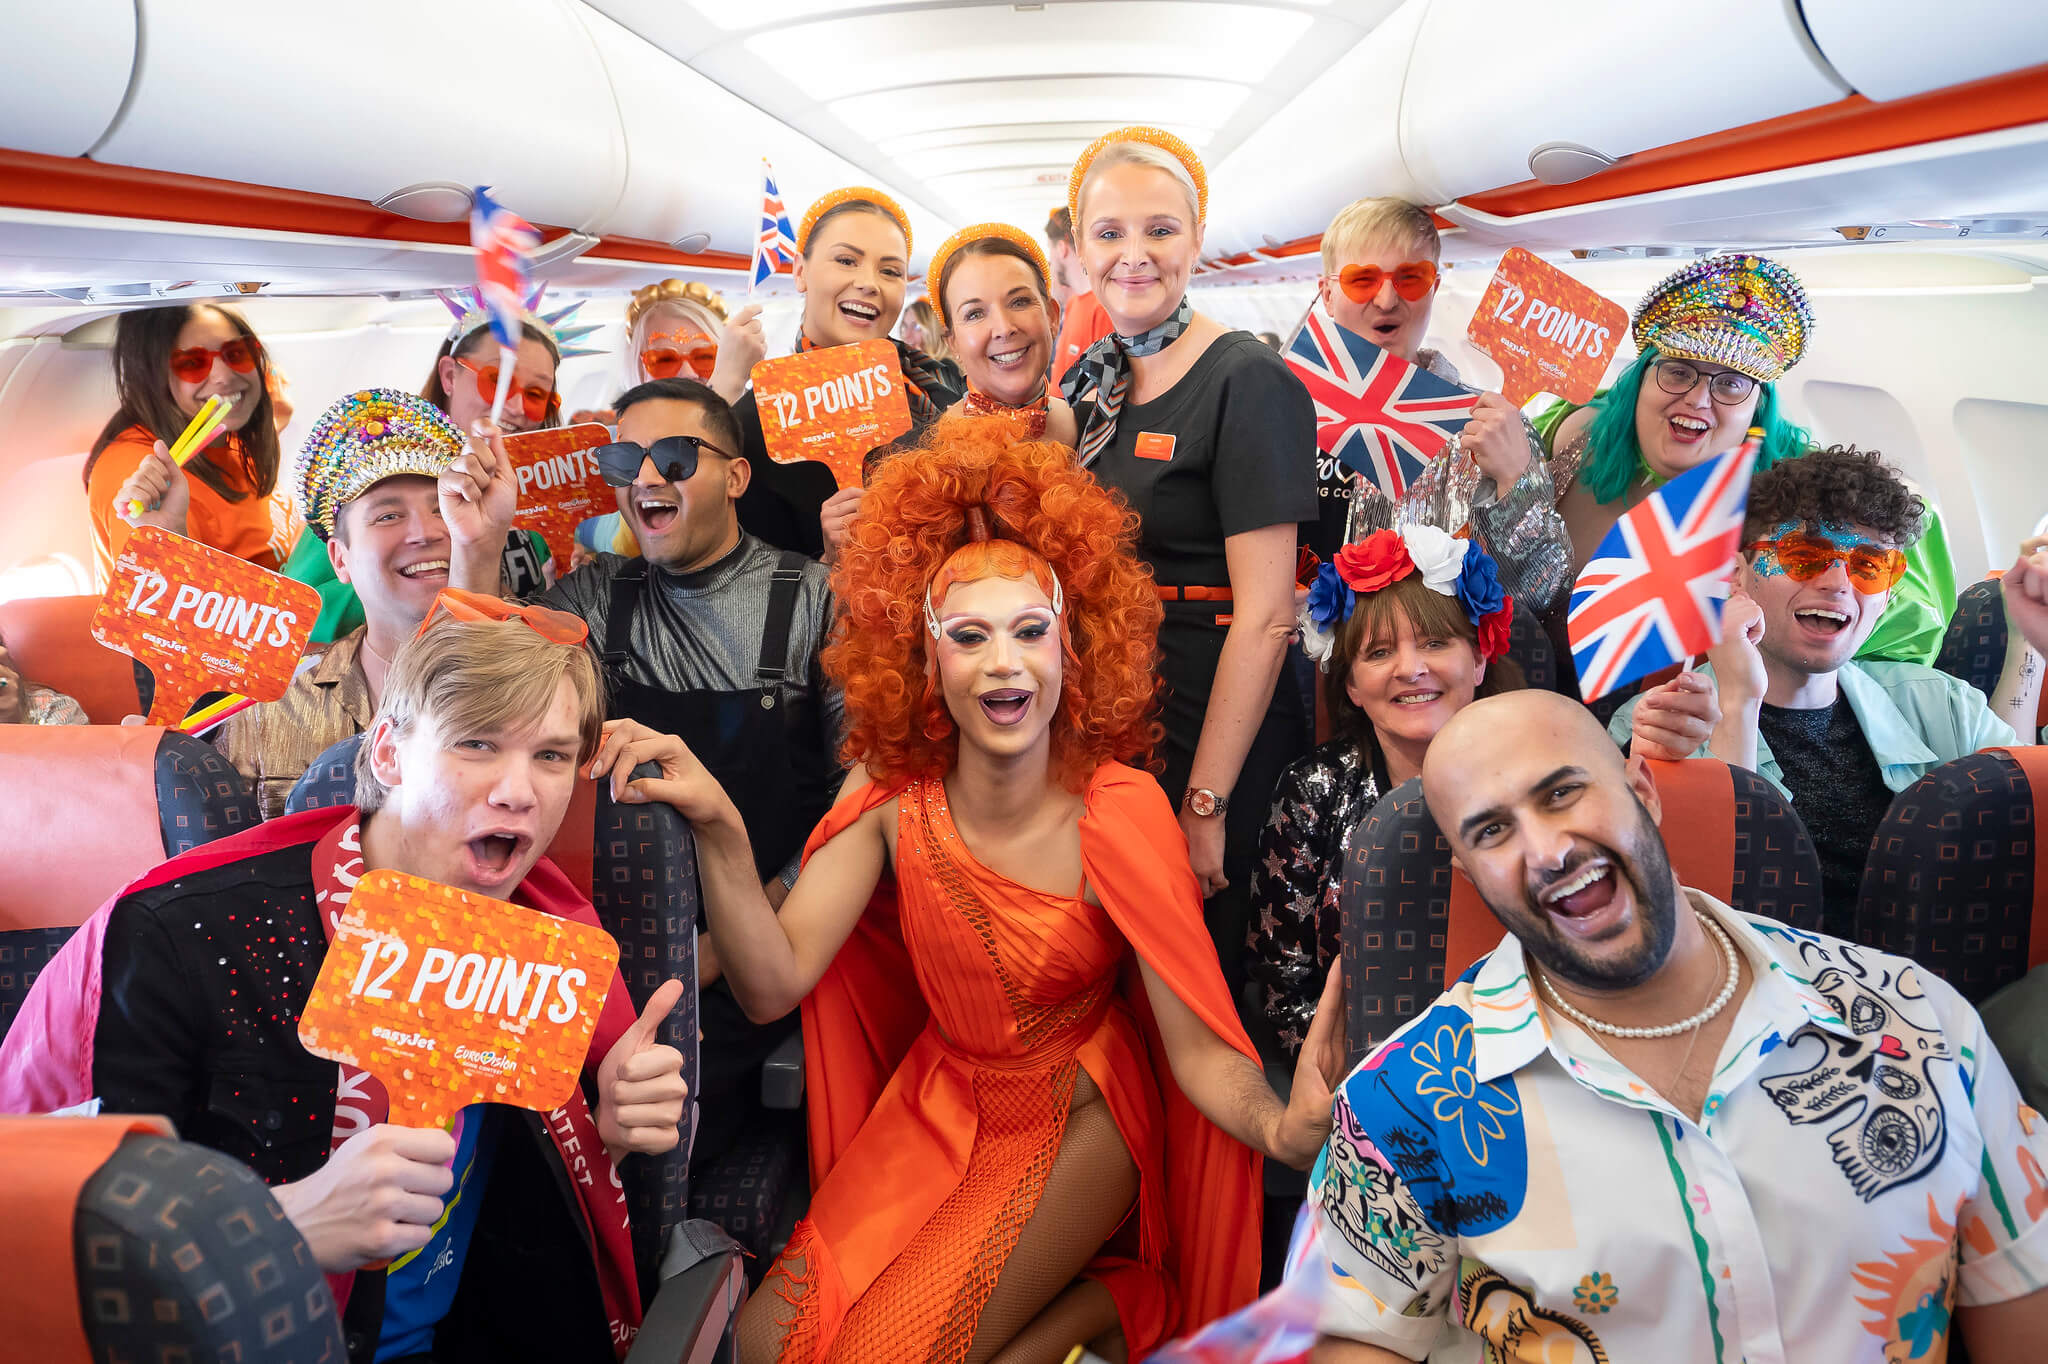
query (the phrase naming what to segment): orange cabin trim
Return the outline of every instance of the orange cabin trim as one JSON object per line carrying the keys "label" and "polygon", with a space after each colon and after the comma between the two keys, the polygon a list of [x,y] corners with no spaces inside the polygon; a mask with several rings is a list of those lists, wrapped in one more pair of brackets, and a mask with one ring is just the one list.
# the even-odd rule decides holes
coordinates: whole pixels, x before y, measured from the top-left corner
{"label": "orange cabin trim", "polygon": [[[0,207],[439,245],[468,245],[468,222],[426,222],[390,213],[362,200],[184,174],[105,164],[86,159],[0,149]],[[696,269],[746,270],[749,257],[731,252],[683,253],[665,245],[627,237],[605,237],[586,255]],[[536,224],[546,234],[564,229]]]}

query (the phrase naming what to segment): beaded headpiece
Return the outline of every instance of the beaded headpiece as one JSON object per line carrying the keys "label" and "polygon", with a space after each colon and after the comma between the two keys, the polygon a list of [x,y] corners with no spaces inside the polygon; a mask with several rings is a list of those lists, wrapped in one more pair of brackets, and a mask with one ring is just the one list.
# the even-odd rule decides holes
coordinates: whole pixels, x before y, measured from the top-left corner
{"label": "beaded headpiece", "polygon": [[[558,359],[604,353],[593,348],[578,348],[572,343],[598,330],[599,324],[571,324],[582,300],[547,314],[536,312],[547,287],[542,283],[525,301],[521,321],[541,331],[553,340]],[[488,325],[490,320],[474,288],[453,293],[436,290],[436,295],[450,311],[453,321],[444,339],[452,353],[470,334]]]}
{"label": "beaded headpiece", "polygon": [[1135,124],[1100,136],[1081,153],[1070,174],[1068,206],[1076,230],[1080,227],[1079,193],[1088,172],[1097,156],[1110,145],[1122,142],[1144,143],[1165,151],[1179,161],[1186,170],[1196,189],[1198,218],[1206,220],[1208,188],[1205,169],[1200,159],[1182,139],[1161,129]]}
{"label": "beaded headpiece", "polygon": [[390,389],[365,389],[346,395],[323,412],[301,448],[298,469],[298,505],[308,525],[324,540],[331,538],[339,509],[385,479],[403,474],[437,479],[464,450],[464,437],[444,413],[417,395]]}
{"label": "beaded headpiece", "polygon": [[1037,273],[1041,292],[1049,293],[1051,276],[1048,262],[1034,237],[1007,223],[990,222],[967,227],[953,234],[935,251],[925,270],[931,300],[945,326],[951,326],[943,298],[945,272],[953,257],[959,250],[979,240],[999,238],[1022,248]]}
{"label": "beaded headpiece", "polygon": [[834,209],[853,202],[869,203],[892,217],[902,229],[906,242],[906,256],[908,256],[913,239],[911,226],[906,212],[892,197],[874,188],[863,186],[849,186],[832,191],[821,197],[810,206],[802,217],[797,235],[798,251],[807,253],[812,232],[821,218]]}
{"label": "beaded headpiece", "polygon": [[[634,329],[641,317],[656,307],[671,304],[704,314],[716,322],[723,322],[728,316],[726,305],[721,295],[701,282],[666,279],[634,291],[627,308],[624,322],[629,333]],[[706,327],[707,333],[715,335],[716,327]]]}
{"label": "beaded headpiece", "polygon": [[1762,382],[1774,381],[1799,362],[1816,321],[1802,285],[1789,269],[1760,255],[1734,254],[1702,258],[1668,276],[1645,297],[1634,317],[1632,335],[1639,349],[1655,346],[1663,355],[1725,366]]}

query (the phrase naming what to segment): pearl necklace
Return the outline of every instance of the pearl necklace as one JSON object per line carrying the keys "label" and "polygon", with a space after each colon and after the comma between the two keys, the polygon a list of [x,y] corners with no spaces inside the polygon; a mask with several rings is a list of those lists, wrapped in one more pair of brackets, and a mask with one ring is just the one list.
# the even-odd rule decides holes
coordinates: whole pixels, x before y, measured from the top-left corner
{"label": "pearl necklace", "polygon": [[1731,1000],[1739,983],[1740,974],[1732,942],[1715,920],[1695,909],[1696,916],[1720,946],[1727,965],[1727,979],[1717,996],[1701,1012],[1675,1023],[1657,1027],[1626,1027],[1613,1025],[1591,1017],[1564,1000],[1549,981],[1547,974],[1539,974],[1538,979],[1554,1005],[1580,1025],[1599,1033],[1622,1038],[1654,1039],[1674,1036],[1699,1027],[1714,1018]]}

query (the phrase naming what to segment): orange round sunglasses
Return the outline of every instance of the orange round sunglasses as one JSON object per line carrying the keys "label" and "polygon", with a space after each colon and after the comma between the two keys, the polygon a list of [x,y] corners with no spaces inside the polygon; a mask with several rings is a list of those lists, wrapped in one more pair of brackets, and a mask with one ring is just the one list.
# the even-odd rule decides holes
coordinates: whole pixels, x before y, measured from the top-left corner
{"label": "orange round sunglasses", "polygon": [[415,636],[422,636],[442,618],[468,622],[520,620],[550,642],[580,647],[588,641],[588,625],[582,618],[556,609],[510,602],[497,597],[453,588],[443,588]]}
{"label": "orange round sunglasses", "polygon": [[1424,260],[1399,264],[1389,271],[1374,265],[1353,264],[1326,278],[1337,283],[1347,298],[1356,303],[1369,303],[1377,296],[1384,282],[1391,278],[1397,295],[1408,302],[1418,302],[1433,289],[1438,279],[1438,268],[1435,262]]}
{"label": "orange round sunglasses", "polygon": [[[519,402],[522,410],[529,421],[537,423],[544,421],[559,404],[559,395],[550,387],[529,385],[524,387],[515,387],[511,396]],[[493,363],[479,366],[464,358],[455,357],[456,363],[474,375],[479,396],[487,403],[494,402],[501,372],[500,365]]]}
{"label": "orange round sunglasses", "polygon": [[676,377],[687,369],[692,377],[707,382],[715,370],[717,344],[701,332],[659,334],[649,338],[640,355],[642,367],[652,380]]}
{"label": "orange round sunglasses", "polygon": [[1908,561],[1904,551],[1865,542],[1843,545],[1824,536],[1805,531],[1792,531],[1772,539],[1755,541],[1744,547],[1750,553],[1770,552],[1781,569],[1797,583],[1815,579],[1837,563],[1843,563],[1852,586],[1859,592],[1869,596],[1891,589],[1903,577]]}

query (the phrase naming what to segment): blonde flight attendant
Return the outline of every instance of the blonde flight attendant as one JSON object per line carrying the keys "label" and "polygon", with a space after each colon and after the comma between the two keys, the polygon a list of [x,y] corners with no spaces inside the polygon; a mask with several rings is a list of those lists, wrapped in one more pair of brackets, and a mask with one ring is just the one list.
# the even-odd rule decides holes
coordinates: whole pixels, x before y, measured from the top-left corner
{"label": "blonde flight attendant", "polygon": [[1233,983],[1241,968],[1251,864],[1269,798],[1280,773],[1307,749],[1310,726],[1303,691],[1287,666],[1300,524],[1318,518],[1313,409],[1307,393],[1279,356],[1249,332],[1231,331],[1191,308],[1186,285],[1201,251],[1207,193],[1204,167],[1183,141],[1157,129],[1134,127],[1107,134],[1081,154],[1070,179],[1070,206],[1082,265],[1114,328],[1067,373],[1062,390],[1080,420],[1079,457],[1103,484],[1124,494],[1140,516],[1138,551],[1153,571],[1166,616],[1159,635],[1164,693],[1163,784],[1179,815],[1208,905],[1204,916]]}

